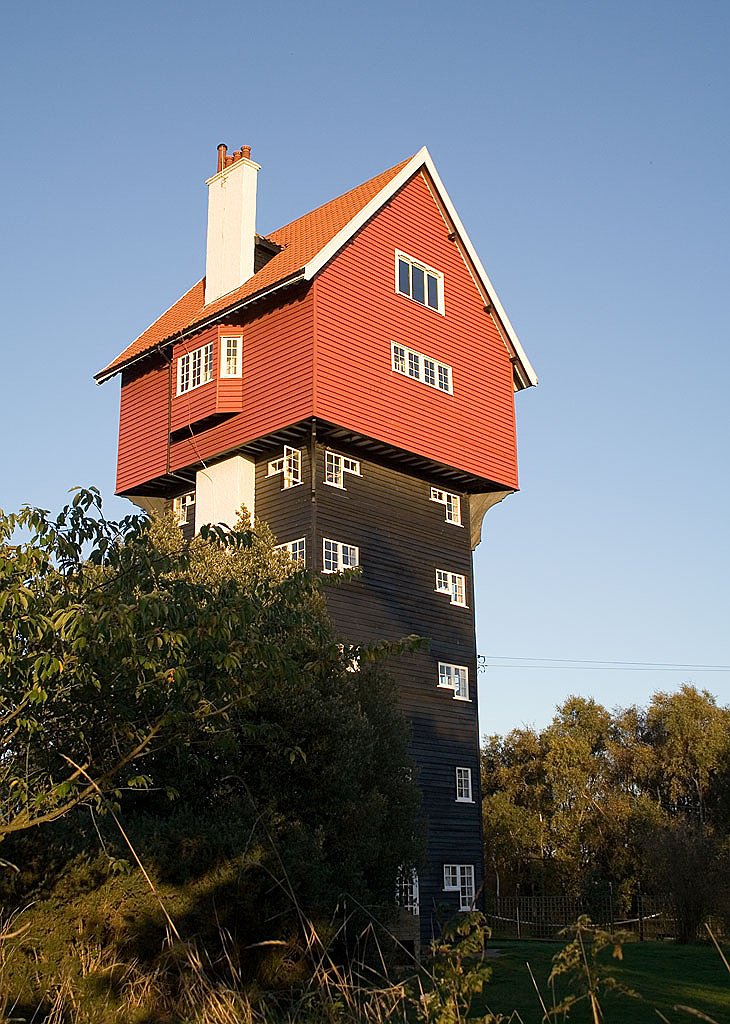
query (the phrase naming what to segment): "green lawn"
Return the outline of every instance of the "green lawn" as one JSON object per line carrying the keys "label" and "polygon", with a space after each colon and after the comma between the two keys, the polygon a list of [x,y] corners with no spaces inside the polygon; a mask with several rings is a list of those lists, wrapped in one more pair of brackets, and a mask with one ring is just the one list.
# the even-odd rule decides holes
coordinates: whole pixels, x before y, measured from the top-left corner
{"label": "green lawn", "polygon": [[[626,986],[638,992],[642,999],[631,999],[613,994],[601,999],[606,1024],[658,1024],[662,1019],[657,1010],[672,1024],[686,1024],[704,1019],[675,1007],[682,1005],[700,1011],[721,1024],[730,1024],[730,976],[715,949],[708,946],[684,947],[654,942],[638,943],[624,945],[624,961],[609,960],[611,973]],[[489,946],[499,954],[493,963],[493,975],[478,1006],[480,1010],[509,1015],[516,1010],[524,1024],[540,1024],[542,1011],[526,965],[530,964],[544,1001],[548,1008],[553,1004],[547,982],[553,956],[560,948],[558,944],[543,942],[493,941]],[[583,1004],[571,1013],[568,1021],[582,1024],[590,1020],[588,1008]]]}

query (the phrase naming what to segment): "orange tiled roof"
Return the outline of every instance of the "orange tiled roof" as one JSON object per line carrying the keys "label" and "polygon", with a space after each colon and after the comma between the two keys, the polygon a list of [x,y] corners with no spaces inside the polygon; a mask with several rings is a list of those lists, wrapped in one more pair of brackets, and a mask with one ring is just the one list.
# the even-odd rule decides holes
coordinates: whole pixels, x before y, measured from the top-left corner
{"label": "orange tiled roof", "polygon": [[205,278],[201,279],[109,364],[95,375],[96,379],[110,377],[125,365],[181,332],[206,321],[211,317],[293,276],[317,255],[397,174],[409,161],[405,160],[366,182],[271,233],[267,237],[283,248],[267,264],[240,287],[205,306],[204,301]]}

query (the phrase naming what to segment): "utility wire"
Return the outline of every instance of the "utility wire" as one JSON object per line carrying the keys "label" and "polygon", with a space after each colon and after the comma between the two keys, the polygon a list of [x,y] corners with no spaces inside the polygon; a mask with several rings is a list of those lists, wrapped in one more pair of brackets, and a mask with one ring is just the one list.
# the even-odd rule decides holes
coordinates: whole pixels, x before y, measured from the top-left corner
{"label": "utility wire", "polygon": [[603,660],[605,661],[572,659],[515,657],[492,655],[478,655],[479,667],[481,672],[489,668],[533,669],[546,670],[551,669],[593,671],[660,671],[673,670],[712,672],[730,672],[730,665],[713,665],[678,663],[639,662]]}

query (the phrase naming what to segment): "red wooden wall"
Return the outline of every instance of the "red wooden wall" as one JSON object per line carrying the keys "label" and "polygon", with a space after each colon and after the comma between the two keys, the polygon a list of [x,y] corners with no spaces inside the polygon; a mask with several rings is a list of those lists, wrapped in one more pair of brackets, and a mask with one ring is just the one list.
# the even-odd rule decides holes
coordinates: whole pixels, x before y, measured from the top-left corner
{"label": "red wooden wall", "polygon": [[[370,436],[513,488],[518,485],[512,370],[509,356],[456,244],[448,239],[449,230],[430,192],[422,173],[409,182],[316,279],[317,368],[315,414]],[[395,292],[395,253],[396,248],[444,273],[445,316]],[[450,365],[453,370],[453,397],[391,371],[392,340]]]}
{"label": "red wooden wall", "polygon": [[[275,307],[261,308],[241,324],[210,328],[167,350],[173,359],[171,426],[173,432],[218,412],[234,412],[226,420],[170,445],[170,469],[174,471],[216,457],[248,441],[313,415],[511,488],[518,486],[512,364],[457,243],[448,239],[449,229],[422,173],[416,176],[373,218],[304,291]],[[168,372],[166,359],[155,354],[123,373],[117,489],[126,493],[166,472],[168,428]],[[445,316],[395,292],[395,253],[396,248],[444,273]],[[453,367],[453,396],[391,371],[391,344],[393,340]],[[213,339],[215,380],[176,398],[176,357]],[[243,381],[219,381],[219,335],[241,332],[243,339]]]}

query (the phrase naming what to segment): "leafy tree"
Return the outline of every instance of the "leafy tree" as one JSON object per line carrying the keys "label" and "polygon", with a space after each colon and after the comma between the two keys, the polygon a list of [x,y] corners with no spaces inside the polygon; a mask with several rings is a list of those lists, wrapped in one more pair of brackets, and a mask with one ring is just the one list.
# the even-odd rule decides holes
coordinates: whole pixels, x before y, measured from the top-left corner
{"label": "leafy tree", "polygon": [[243,849],[260,851],[249,859],[248,911],[266,927],[260,912],[264,892],[302,900],[311,909],[331,905],[341,892],[353,892],[360,901],[391,901],[398,866],[417,860],[417,794],[408,773],[407,734],[382,657],[398,653],[398,644],[361,650],[361,670],[349,671],[352,652],[338,645],[318,582],[275,549],[272,533],[262,524],[230,533],[215,529],[185,544],[171,517],[151,522],[144,516],[130,516],[118,523],[105,520],[98,491],[80,491],[55,520],[40,509],[0,517],[0,839],[58,820],[78,805],[94,801],[102,811],[111,801],[161,877],[201,871]]}
{"label": "leafy tree", "polygon": [[635,707],[609,712],[594,701],[572,696],[558,709],[551,723],[539,733],[529,729],[515,730],[503,739],[488,737],[482,756],[486,860],[508,891],[519,882],[535,891],[570,891],[575,895],[587,894],[594,882],[616,882],[618,894],[631,892],[639,882],[647,889],[670,894],[684,937],[694,934],[711,901],[716,908],[723,902],[720,880],[730,828],[730,709],[719,707],[711,695],[685,684],[676,694],[656,693],[646,709]]}

